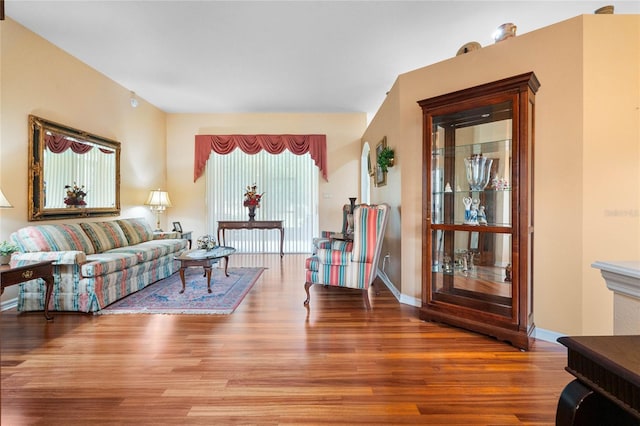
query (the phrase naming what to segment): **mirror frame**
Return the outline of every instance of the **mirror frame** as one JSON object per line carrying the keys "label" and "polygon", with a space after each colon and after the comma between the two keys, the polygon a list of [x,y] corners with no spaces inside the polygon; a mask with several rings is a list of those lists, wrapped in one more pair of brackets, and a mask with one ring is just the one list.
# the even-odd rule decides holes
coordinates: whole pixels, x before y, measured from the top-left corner
{"label": "mirror frame", "polygon": [[[29,196],[28,205],[28,220],[32,221],[109,216],[120,216],[120,162],[121,146],[120,142],[67,126],[33,115],[29,115],[29,152],[28,185]],[[45,147],[44,136],[46,131],[54,132],[115,150],[116,157],[115,168],[115,207],[53,208],[45,208],[44,201],[44,151]]]}

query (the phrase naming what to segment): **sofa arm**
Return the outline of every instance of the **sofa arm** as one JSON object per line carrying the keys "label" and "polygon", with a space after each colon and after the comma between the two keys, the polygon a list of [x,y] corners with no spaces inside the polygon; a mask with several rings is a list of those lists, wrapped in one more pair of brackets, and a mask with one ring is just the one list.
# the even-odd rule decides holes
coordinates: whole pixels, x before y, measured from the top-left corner
{"label": "sofa arm", "polygon": [[51,260],[60,265],[67,264],[69,265],[86,263],[86,254],[82,251],[53,251],[49,252],[38,252],[18,253],[14,253],[12,257],[12,261],[34,261]]}
{"label": "sofa arm", "polygon": [[179,239],[181,234],[175,231],[162,231],[160,232],[154,232],[153,235],[153,240],[172,239]]}

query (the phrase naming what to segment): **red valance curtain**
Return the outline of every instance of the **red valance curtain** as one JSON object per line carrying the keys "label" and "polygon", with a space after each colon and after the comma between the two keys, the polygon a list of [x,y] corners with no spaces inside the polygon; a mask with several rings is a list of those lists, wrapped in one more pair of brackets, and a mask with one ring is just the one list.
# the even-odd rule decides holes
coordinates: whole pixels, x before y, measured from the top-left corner
{"label": "red valance curtain", "polygon": [[194,182],[202,175],[211,151],[224,155],[230,153],[237,148],[248,154],[256,154],[263,149],[272,154],[280,154],[286,149],[297,155],[302,155],[309,152],[317,167],[321,170],[323,178],[328,181],[326,147],[326,135],[195,135],[195,142]]}
{"label": "red valance curtain", "polygon": [[45,145],[51,152],[56,153],[61,153],[65,151],[70,148],[75,153],[83,154],[91,150],[93,146],[86,144],[80,143],[67,138],[63,135],[59,135],[45,134]]}
{"label": "red valance curtain", "polygon": [[[45,142],[45,146],[51,153],[61,153],[70,148],[74,153],[83,154],[89,152],[93,147],[93,145],[88,144],[75,141],[62,135],[46,134],[44,135]],[[105,154],[112,154],[116,151],[100,148],[98,149]]]}

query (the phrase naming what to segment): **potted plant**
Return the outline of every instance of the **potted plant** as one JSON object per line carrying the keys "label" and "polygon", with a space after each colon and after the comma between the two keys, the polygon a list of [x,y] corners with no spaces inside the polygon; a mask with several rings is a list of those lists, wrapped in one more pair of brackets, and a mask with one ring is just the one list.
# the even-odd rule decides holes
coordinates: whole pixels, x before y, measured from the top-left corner
{"label": "potted plant", "polygon": [[390,148],[385,146],[379,153],[377,159],[377,165],[381,168],[382,172],[386,173],[389,167],[393,167],[395,155],[394,150]]}
{"label": "potted plant", "polygon": [[19,248],[14,244],[5,240],[0,243],[0,265],[8,264],[11,258],[11,254],[19,250]]}

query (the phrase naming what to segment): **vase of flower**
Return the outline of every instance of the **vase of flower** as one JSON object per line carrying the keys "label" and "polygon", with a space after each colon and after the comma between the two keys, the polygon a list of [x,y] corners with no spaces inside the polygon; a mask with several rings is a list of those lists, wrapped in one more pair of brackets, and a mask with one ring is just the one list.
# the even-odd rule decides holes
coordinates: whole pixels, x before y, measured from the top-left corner
{"label": "vase of flower", "polygon": [[253,221],[255,220],[256,210],[256,206],[248,206],[248,211],[249,221]]}
{"label": "vase of flower", "polygon": [[9,264],[13,253],[19,250],[18,246],[10,242],[5,240],[0,243],[0,265]]}
{"label": "vase of flower", "polygon": [[244,195],[245,197],[243,205],[248,208],[249,214],[249,221],[254,221],[256,208],[259,208],[260,206],[261,199],[264,193],[260,194],[257,193],[257,186],[254,182],[254,184],[247,187]]}
{"label": "vase of flower", "polygon": [[66,195],[64,202],[67,208],[72,208],[85,207],[87,202],[83,199],[86,197],[87,193],[84,185],[80,186],[74,181],[73,185],[65,185]]}

